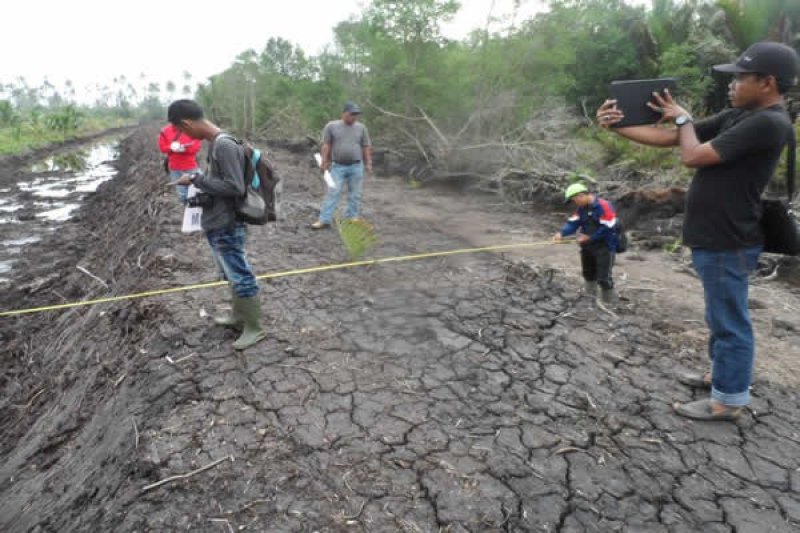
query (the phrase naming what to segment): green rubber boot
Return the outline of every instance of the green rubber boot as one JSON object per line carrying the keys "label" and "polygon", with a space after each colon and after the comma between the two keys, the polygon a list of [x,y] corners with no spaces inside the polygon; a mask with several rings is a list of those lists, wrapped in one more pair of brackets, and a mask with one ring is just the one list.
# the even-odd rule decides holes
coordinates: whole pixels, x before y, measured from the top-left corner
{"label": "green rubber boot", "polygon": [[215,316],[213,320],[216,325],[233,328],[234,329],[241,330],[243,326],[243,321],[237,308],[237,301],[238,297],[233,288],[231,286],[231,295],[232,311]]}
{"label": "green rubber boot", "polygon": [[597,282],[593,282],[585,281],[585,295],[593,299],[596,298],[598,290],[598,286]]}
{"label": "green rubber boot", "polygon": [[234,313],[242,319],[243,329],[241,336],[233,343],[234,350],[244,350],[258,343],[266,337],[266,333],[261,324],[261,305],[258,295],[252,297],[244,298],[237,297],[234,301],[235,309]]}
{"label": "green rubber boot", "polygon": [[601,292],[601,299],[604,304],[614,304],[618,303],[618,299],[616,293],[614,289],[607,289],[603,288]]}

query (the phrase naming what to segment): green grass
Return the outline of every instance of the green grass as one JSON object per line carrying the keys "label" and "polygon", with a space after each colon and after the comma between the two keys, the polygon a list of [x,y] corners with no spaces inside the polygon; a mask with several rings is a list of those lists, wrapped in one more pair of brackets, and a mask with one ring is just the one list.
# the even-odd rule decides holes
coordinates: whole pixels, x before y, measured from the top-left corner
{"label": "green grass", "polygon": [[680,251],[683,246],[682,239],[678,238],[671,243],[666,244],[664,247],[664,251],[670,254],[674,254]]}
{"label": "green grass", "polygon": [[350,220],[337,218],[335,221],[341,239],[351,261],[358,261],[378,240],[372,225],[363,220]]}
{"label": "green grass", "polygon": [[676,150],[644,146],[631,141],[614,133],[601,130],[594,129],[589,131],[585,130],[582,134],[599,143],[604,149],[607,164],[626,162],[632,163],[633,167],[645,170],[672,170],[680,167],[680,160],[677,154]]}
{"label": "green grass", "polygon": [[26,123],[16,127],[0,128],[0,155],[16,155],[31,149],[39,148],[76,138],[100,132],[106,129],[133,124],[131,120],[107,117],[86,117],[78,128],[67,134],[53,130],[42,125],[33,125]]}

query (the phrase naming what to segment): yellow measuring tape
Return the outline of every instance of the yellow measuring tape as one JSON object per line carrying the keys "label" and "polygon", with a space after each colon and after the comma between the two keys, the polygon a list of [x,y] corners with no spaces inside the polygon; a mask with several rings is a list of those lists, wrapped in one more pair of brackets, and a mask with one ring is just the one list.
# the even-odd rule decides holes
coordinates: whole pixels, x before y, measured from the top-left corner
{"label": "yellow measuring tape", "polygon": [[[382,258],[343,263],[332,264],[259,275],[255,279],[271,279],[357,267],[387,263],[409,261],[463,254],[487,252],[536,247],[554,244],[561,244],[551,241],[542,241],[541,242],[501,245],[476,248],[470,248]],[[162,295],[228,285],[228,281],[217,281],[192,285],[148,291],[137,293],[48,306],[0,312],[0,317],[6,317],[60,310],[120,301],[138,299]]]}

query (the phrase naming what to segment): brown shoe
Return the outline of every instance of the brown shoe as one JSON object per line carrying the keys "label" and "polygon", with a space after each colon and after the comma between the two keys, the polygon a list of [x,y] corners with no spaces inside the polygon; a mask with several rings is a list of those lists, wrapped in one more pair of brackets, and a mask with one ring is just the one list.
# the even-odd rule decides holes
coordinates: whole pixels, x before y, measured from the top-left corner
{"label": "brown shoe", "polygon": [[330,224],[321,222],[322,221],[317,221],[315,222],[309,226],[312,229],[317,230],[330,228],[331,226]]}
{"label": "brown shoe", "polygon": [[711,372],[702,373],[688,372],[681,372],[676,376],[679,382],[690,387],[702,389],[711,389],[712,385]]}
{"label": "brown shoe", "polygon": [[[673,405],[676,414],[691,419],[701,421],[736,421],[741,417],[744,411],[744,407],[724,406],[720,405],[709,399],[705,399],[682,404],[678,403]],[[714,410],[715,405],[718,409]]]}

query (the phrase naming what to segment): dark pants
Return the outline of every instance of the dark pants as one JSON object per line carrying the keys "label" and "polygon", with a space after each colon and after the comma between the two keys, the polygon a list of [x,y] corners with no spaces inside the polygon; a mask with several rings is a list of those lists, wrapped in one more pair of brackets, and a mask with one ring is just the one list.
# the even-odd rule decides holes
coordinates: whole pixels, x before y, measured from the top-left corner
{"label": "dark pants", "polygon": [[601,242],[588,245],[581,248],[581,254],[582,273],[586,282],[597,282],[602,289],[610,290],[614,287],[612,275],[615,254],[610,251],[606,242]]}

